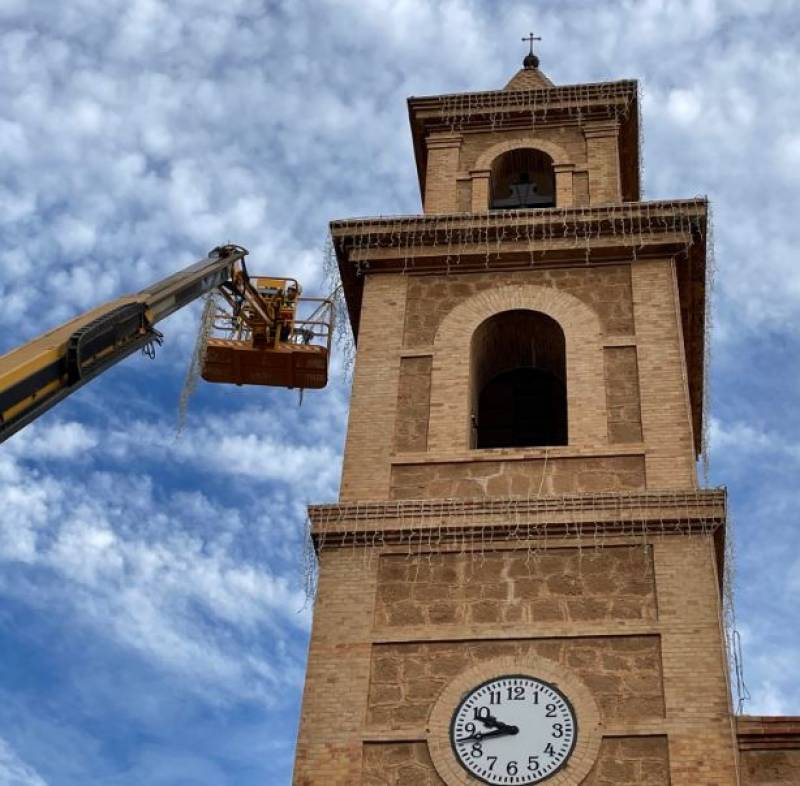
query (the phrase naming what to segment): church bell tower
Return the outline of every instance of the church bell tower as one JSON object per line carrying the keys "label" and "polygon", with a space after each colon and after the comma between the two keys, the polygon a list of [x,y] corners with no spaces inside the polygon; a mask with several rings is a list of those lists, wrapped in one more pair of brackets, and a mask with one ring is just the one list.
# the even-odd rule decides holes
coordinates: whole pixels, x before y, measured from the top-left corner
{"label": "church bell tower", "polygon": [[468,786],[482,784],[734,786],[738,781],[735,725],[731,711],[723,618],[725,492],[697,488],[696,469],[703,431],[707,203],[703,200],[640,201],[638,85],[633,81],[556,86],[542,73],[532,47],[523,67],[502,90],[409,98],[408,108],[423,209],[422,215],[333,221],[331,231],[357,348],[340,501],[309,508],[319,576],[294,777],[294,786]]}

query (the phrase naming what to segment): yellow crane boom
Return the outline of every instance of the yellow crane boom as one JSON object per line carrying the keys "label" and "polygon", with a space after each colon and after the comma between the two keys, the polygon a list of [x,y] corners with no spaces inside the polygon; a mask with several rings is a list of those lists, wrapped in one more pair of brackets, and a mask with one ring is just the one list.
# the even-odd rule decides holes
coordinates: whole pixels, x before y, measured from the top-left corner
{"label": "yellow crane boom", "polygon": [[[0,443],[83,385],[133,352],[161,338],[153,325],[198,298],[218,287],[230,306],[229,320],[239,326],[239,340],[226,341],[222,352],[223,374],[218,371],[213,381],[306,387],[322,387],[327,381],[327,362],[330,345],[330,325],[318,321],[305,325],[296,318],[296,303],[299,299],[299,285],[288,296],[281,289],[271,290],[268,298],[250,280],[243,261],[248,251],[240,246],[227,245],[214,248],[207,257],[135,294],[125,295],[87,312],[36,338],[0,357]],[[291,367],[314,364],[314,376],[298,368],[294,373],[278,375],[270,370],[276,363],[265,355],[275,355],[283,369],[289,359]],[[263,367],[261,373],[242,376],[240,355]],[[323,338],[325,346],[309,346],[309,330],[315,340]],[[274,339],[269,343],[257,340],[264,335]],[[241,326],[256,325],[242,333]],[[285,279],[268,279],[278,283]]]}
{"label": "yellow crane boom", "polygon": [[93,378],[158,336],[152,326],[180,308],[232,278],[235,265],[243,260],[248,251],[238,246],[222,246],[211,251],[207,257],[135,294],[125,295],[91,310],[36,338],[0,357],[0,443]]}

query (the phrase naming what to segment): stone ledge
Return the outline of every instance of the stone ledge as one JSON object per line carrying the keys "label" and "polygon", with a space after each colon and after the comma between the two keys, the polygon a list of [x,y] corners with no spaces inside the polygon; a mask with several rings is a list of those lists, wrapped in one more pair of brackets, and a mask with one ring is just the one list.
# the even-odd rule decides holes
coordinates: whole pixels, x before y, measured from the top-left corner
{"label": "stone ledge", "polygon": [[440,116],[450,107],[463,109],[463,113],[471,116],[485,110],[495,111],[503,106],[513,109],[529,102],[537,103],[543,108],[546,101],[554,107],[562,103],[568,106],[578,105],[582,106],[593,101],[607,105],[609,99],[618,99],[628,102],[636,101],[637,95],[637,82],[633,80],[619,80],[611,82],[604,82],[568,85],[554,85],[513,91],[499,90],[424,96],[412,96],[407,100],[411,110],[427,110]]}
{"label": "stone ledge", "polygon": [[[528,626],[515,623],[502,626],[496,625],[466,625],[461,623],[452,625],[437,625],[433,633],[430,625],[417,626],[377,627],[373,629],[372,644],[397,643],[407,643],[515,639],[523,637],[527,640],[532,639],[576,638],[574,623],[546,623],[539,622]],[[580,638],[614,638],[636,636],[661,636],[664,626],[657,623],[625,620],[620,620],[614,623],[604,622],[600,623],[582,622]]]}
{"label": "stone ledge", "polygon": [[501,535],[507,529],[519,538],[540,536],[546,534],[576,536],[597,534],[612,535],[640,534],[652,532],[660,534],[710,533],[723,526],[726,518],[726,489],[721,489],[584,494],[546,497],[497,497],[353,502],[309,506],[308,511],[313,537],[351,534],[355,536],[396,530],[400,541],[408,541],[411,533],[439,529],[459,533],[491,526],[493,534]]}
{"label": "stone ledge", "polygon": [[800,716],[739,716],[736,720],[738,746],[740,751],[751,750],[800,750]]}
{"label": "stone ledge", "polygon": [[468,551],[503,548],[505,544],[536,549],[576,543],[587,549],[624,541],[647,543],[655,538],[677,536],[713,536],[721,591],[724,572],[726,506],[726,490],[628,492],[542,497],[488,497],[482,498],[405,500],[309,506],[310,533],[315,552],[331,548],[364,548],[370,553],[401,547],[411,554],[436,549]]}
{"label": "stone ledge", "polygon": [[551,459],[645,455],[646,451],[644,443],[632,443],[625,445],[612,445],[592,446],[579,448],[568,446],[555,446],[544,448],[508,448],[476,449],[459,453],[448,452],[444,454],[437,454],[429,452],[421,453],[394,453],[391,459],[391,465],[398,465],[469,463],[487,461],[521,461],[533,459]]}

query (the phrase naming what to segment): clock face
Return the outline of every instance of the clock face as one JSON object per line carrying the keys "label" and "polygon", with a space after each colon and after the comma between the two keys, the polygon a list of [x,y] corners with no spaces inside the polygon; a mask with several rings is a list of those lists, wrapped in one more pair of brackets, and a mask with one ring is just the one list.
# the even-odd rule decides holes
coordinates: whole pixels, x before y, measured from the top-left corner
{"label": "clock face", "polygon": [[532,676],[516,674],[496,677],[477,686],[466,694],[454,712],[450,728],[450,741],[457,760],[473,777],[488,784],[534,784],[545,780],[565,765],[572,753],[577,739],[577,719],[570,701],[555,686]]}

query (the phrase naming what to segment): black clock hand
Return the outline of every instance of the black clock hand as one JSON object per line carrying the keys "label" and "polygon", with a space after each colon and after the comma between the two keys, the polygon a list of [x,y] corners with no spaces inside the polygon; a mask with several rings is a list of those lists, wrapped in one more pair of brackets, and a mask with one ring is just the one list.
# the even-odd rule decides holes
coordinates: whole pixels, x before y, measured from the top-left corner
{"label": "black clock hand", "polygon": [[495,729],[508,731],[511,729],[516,729],[516,731],[509,733],[517,733],[518,730],[516,726],[512,726],[504,723],[492,717],[490,722],[484,719],[485,724],[491,728]]}
{"label": "black clock hand", "polygon": [[479,741],[494,737],[503,736],[514,735],[518,734],[519,730],[517,726],[502,724],[502,728],[498,728],[492,731],[484,733],[476,732],[467,737],[455,740],[458,743],[472,741]]}
{"label": "black clock hand", "polygon": [[517,733],[518,731],[517,727],[506,724],[498,720],[492,715],[487,713],[487,714],[478,718],[484,725],[490,728],[498,729],[507,731],[513,728],[516,731],[508,733]]}

